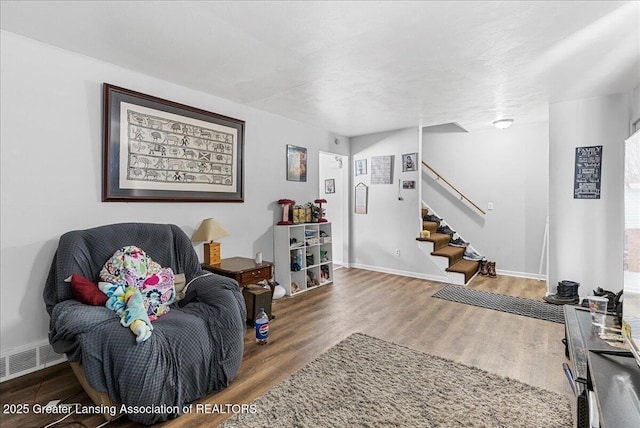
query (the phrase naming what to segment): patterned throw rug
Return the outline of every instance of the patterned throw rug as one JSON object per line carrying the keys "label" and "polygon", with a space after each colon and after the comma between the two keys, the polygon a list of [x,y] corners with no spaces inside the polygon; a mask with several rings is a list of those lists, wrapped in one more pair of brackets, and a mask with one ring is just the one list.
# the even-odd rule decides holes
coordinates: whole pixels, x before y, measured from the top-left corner
{"label": "patterned throw rug", "polygon": [[253,402],[255,413],[236,414],[220,426],[226,428],[237,427],[476,427],[571,427],[570,405],[566,397],[510,379],[361,334],[353,334],[267,392]]}
{"label": "patterned throw rug", "polygon": [[434,294],[433,297],[499,311],[506,312],[518,315],[536,318],[557,323],[564,323],[563,305],[555,305],[543,302],[471,289],[459,286],[452,286],[448,285]]}

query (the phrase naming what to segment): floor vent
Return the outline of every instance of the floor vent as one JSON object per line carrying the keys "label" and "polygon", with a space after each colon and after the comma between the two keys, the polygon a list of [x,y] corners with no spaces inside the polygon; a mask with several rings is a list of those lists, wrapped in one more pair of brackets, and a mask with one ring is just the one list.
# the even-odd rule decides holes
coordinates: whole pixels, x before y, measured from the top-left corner
{"label": "floor vent", "polygon": [[48,366],[60,363],[66,361],[66,355],[56,353],[47,340],[40,343],[29,345],[14,349],[5,353],[1,356],[0,369],[0,382],[15,378],[44,368]]}

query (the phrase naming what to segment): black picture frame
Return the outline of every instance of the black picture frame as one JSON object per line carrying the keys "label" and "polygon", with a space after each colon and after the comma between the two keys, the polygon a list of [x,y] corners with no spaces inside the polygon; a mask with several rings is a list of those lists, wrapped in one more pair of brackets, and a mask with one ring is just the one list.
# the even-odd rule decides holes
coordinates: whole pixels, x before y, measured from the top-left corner
{"label": "black picture frame", "polygon": [[103,87],[103,179],[102,202],[244,202],[244,121],[105,83]]}
{"label": "black picture frame", "polygon": [[307,182],[307,149],[303,147],[292,145],[286,145],[287,155],[287,180],[290,181]]}

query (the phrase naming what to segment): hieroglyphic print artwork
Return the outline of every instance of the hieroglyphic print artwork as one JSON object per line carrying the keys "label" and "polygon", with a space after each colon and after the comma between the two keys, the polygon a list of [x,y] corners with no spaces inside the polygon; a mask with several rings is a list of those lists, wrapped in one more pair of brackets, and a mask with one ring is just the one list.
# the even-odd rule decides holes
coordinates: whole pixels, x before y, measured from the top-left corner
{"label": "hieroglyphic print artwork", "polygon": [[236,192],[237,129],[123,102],[121,106],[120,187],[130,189],[176,190],[183,191]]}

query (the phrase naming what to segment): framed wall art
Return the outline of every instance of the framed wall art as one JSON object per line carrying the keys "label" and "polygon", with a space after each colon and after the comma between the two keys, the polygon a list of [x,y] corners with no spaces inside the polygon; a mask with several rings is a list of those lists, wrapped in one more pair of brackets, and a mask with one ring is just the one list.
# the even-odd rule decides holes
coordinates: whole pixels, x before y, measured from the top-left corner
{"label": "framed wall art", "polygon": [[327,194],[331,194],[335,193],[335,179],[325,179],[325,193]]}
{"label": "framed wall art", "polygon": [[103,200],[103,202],[122,201],[172,202],[243,202],[244,121],[232,118],[104,83]]}
{"label": "framed wall art", "polygon": [[356,176],[361,175],[366,175],[367,173],[367,160],[365,159],[355,160],[355,174]]}
{"label": "framed wall art", "polygon": [[293,181],[306,182],[307,172],[307,149],[302,147],[291,145],[287,145],[287,181]]}
{"label": "framed wall art", "polygon": [[603,145],[598,146],[578,147],[575,150],[574,188],[574,199],[600,199],[601,195],[601,176]]}
{"label": "framed wall art", "polygon": [[354,204],[355,214],[367,214],[368,208],[368,186],[363,183],[360,183],[355,186],[355,193],[354,198],[355,200]]}
{"label": "framed wall art", "polygon": [[408,154],[403,154],[402,157],[403,172],[411,171],[415,171],[417,170],[417,166],[416,162],[417,160],[417,153],[410,153]]}
{"label": "framed wall art", "polygon": [[392,184],[393,170],[393,163],[394,155],[388,155],[386,156],[376,156],[372,157],[371,162],[371,180],[370,184]]}

